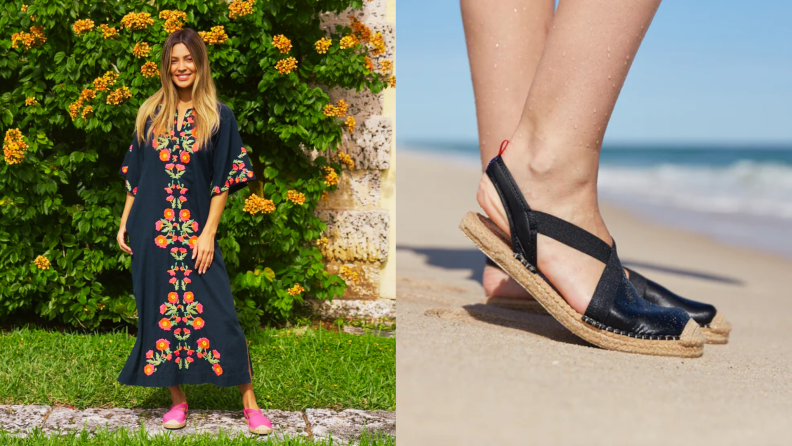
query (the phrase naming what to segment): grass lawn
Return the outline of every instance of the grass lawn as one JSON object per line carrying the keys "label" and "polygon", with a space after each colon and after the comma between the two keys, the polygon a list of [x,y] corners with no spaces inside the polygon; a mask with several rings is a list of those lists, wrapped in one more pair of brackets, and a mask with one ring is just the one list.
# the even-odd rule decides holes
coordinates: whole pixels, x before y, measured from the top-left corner
{"label": "grass lawn", "polygon": [[[258,436],[248,435],[241,435],[235,436],[223,433],[217,434],[198,434],[187,436],[172,436],[165,434],[149,435],[142,431],[132,432],[124,430],[119,430],[114,432],[100,431],[94,436],[90,436],[89,432],[71,433],[61,436],[54,435],[46,436],[39,431],[35,431],[28,438],[22,438],[0,431],[0,444],[7,446],[36,446],[40,445],[55,446],[107,445],[152,446],[164,445],[195,446],[222,446],[229,445],[236,446],[259,445],[263,444],[275,446],[325,446],[338,445],[330,440],[310,440],[303,437],[286,438],[282,439],[270,438],[263,442]],[[395,439],[387,436],[369,436],[364,432],[358,446],[396,446]]]}
{"label": "grass lawn", "polygon": [[[320,329],[265,329],[248,336],[253,373],[253,382],[260,407],[287,410],[314,408],[381,410],[395,410],[395,339],[364,335],[353,335]],[[36,404],[69,406],[77,408],[96,407],[154,408],[170,406],[169,391],[164,388],[147,388],[121,385],[116,380],[136,339],[125,332],[90,334],[66,333],[32,328],[19,328],[0,333],[0,349],[3,358],[0,362],[0,401],[4,404]],[[237,387],[223,388],[210,385],[186,385],[185,390],[191,408],[242,410],[241,399]]]}

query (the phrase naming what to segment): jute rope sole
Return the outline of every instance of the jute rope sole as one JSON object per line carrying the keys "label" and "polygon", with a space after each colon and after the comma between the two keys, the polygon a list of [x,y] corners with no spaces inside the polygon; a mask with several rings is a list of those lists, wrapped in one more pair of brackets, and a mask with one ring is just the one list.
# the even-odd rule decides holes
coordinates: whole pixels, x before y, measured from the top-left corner
{"label": "jute rope sole", "polygon": [[[491,306],[530,313],[548,315],[544,307],[531,296],[522,298],[491,297],[487,299],[486,304]],[[701,327],[701,330],[705,337],[707,344],[727,344],[728,342],[731,326],[721,314],[717,312],[711,323],[706,327]]]}
{"label": "jute rope sole", "polygon": [[728,343],[729,336],[731,329],[731,325],[718,311],[715,315],[710,323],[707,327],[702,327],[702,331],[706,338],[708,343],[713,344],[724,344]]}
{"label": "jute rope sole", "polygon": [[519,261],[513,257],[510,242],[499,237],[500,229],[488,218],[474,212],[468,212],[460,224],[460,228],[474,244],[530,293],[534,298],[552,316],[573,333],[586,341],[605,349],[617,351],[651,355],[685,357],[693,358],[702,356],[705,339],[700,327],[691,319],[685,327],[678,340],[653,340],[637,339],[603,330],[583,322],[581,314],[576,312],[540,275],[532,273]]}

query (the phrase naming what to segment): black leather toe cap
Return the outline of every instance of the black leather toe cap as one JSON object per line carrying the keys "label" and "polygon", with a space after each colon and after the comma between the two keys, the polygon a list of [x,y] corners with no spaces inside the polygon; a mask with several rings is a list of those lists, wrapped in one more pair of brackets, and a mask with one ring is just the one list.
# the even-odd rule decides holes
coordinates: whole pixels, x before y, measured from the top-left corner
{"label": "black leather toe cap", "polygon": [[629,280],[625,277],[620,281],[612,307],[607,310],[607,314],[589,314],[588,308],[586,315],[603,324],[618,330],[640,336],[680,336],[691,317],[686,311],[679,308],[659,306],[641,298]]}
{"label": "black leather toe cap", "polygon": [[694,319],[701,326],[709,324],[713,319],[717,311],[715,307],[712,305],[687,299],[680,296],[657,283],[644,277],[636,272],[629,270],[630,276],[630,280],[640,296],[653,304],[668,308],[672,307],[682,309]]}

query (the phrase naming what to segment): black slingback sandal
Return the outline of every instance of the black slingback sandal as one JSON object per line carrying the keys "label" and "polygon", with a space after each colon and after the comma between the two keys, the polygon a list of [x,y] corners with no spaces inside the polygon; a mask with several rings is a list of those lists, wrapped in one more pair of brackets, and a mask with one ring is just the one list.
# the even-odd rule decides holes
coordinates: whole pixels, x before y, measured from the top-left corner
{"label": "black slingback sandal", "polygon": [[[665,307],[674,307],[683,309],[698,323],[706,339],[706,343],[713,344],[727,344],[732,326],[721,313],[712,305],[684,298],[633,270],[625,267],[628,272],[628,277],[639,296],[653,304]],[[486,304],[498,307],[539,314],[546,314],[546,310],[537,301],[531,297],[512,298],[508,297],[492,296],[487,299]],[[498,265],[490,259],[486,257],[486,264],[491,266],[498,267]]]}
{"label": "black slingback sandal", "polygon": [[[501,157],[502,151],[489,163],[486,172],[498,192],[510,223],[511,241],[490,219],[471,211],[461,221],[460,228],[471,241],[530,293],[552,316],[580,338],[605,349],[642,354],[687,357],[700,357],[703,353],[704,337],[698,324],[682,309],[661,307],[641,299],[626,276],[614,248],[586,230],[546,213],[532,210],[528,205]],[[601,261],[606,265],[585,314],[578,313],[569,305],[537,268],[537,238],[539,232]]]}

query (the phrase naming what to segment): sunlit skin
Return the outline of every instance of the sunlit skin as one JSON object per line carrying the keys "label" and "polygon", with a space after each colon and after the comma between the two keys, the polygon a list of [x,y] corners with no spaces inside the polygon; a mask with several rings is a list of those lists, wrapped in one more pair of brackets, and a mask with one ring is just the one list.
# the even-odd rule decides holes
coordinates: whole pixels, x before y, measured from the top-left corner
{"label": "sunlit skin", "polygon": [[[192,98],[192,89],[196,76],[196,66],[186,45],[179,43],[173,46],[171,53],[171,63],[169,71],[173,83],[177,90],[179,99],[178,110],[177,131],[181,130],[184,114],[188,109],[193,107]],[[213,262],[216,231],[227,200],[228,190],[212,197],[208,217],[198,238],[192,253],[192,258],[195,262],[196,273],[203,275]],[[127,192],[125,205],[117,238],[120,248],[128,254],[132,254],[132,249],[126,244],[126,222],[135,197],[131,192]],[[258,409],[252,383],[238,385],[242,397],[244,409]],[[186,395],[180,385],[169,387],[173,405],[187,402]]]}
{"label": "sunlit skin", "polygon": [[[601,144],[610,116],[634,57],[659,5],[660,0],[561,0],[554,15],[551,0],[524,2],[509,0],[492,5],[474,0],[460,0],[476,101],[482,159],[485,163],[495,156],[503,138],[511,141],[503,157],[531,208],[557,216],[583,228],[610,244],[612,240],[598,208],[596,186]],[[541,234],[538,238],[538,267],[579,314],[585,312],[604,267],[600,262]],[[499,197],[488,177],[483,174],[477,196],[480,206],[501,229],[508,233],[510,228]],[[528,297],[527,293],[502,271],[487,266],[483,280],[486,294],[504,297]]]}

